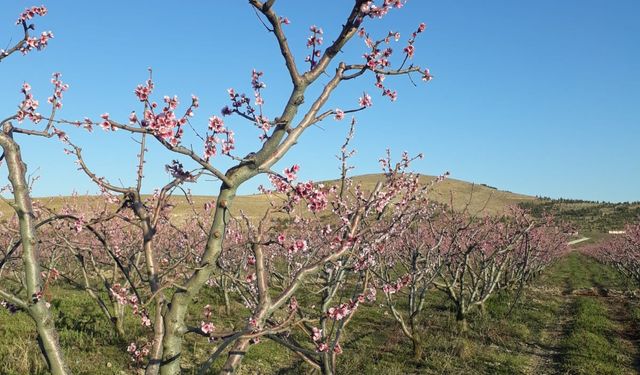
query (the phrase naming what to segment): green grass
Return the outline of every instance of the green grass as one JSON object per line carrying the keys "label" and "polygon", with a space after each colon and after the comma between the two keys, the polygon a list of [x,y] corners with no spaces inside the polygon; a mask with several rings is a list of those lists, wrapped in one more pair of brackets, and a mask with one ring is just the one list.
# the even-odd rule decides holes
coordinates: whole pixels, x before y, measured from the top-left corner
{"label": "green grass", "polygon": [[564,367],[567,373],[576,374],[623,374],[621,363],[621,349],[615,339],[615,324],[609,320],[607,308],[599,301],[593,298],[581,297],[576,300],[574,315],[575,319],[568,335],[564,341]]}
{"label": "green grass", "polygon": [[603,265],[594,259],[574,251],[569,254],[564,258],[553,265],[543,274],[538,284],[561,288],[565,292],[571,292],[578,289],[599,288],[604,288],[627,289],[633,285],[614,269]]}
{"label": "green grass", "polygon": [[[82,292],[64,288],[55,288],[53,292],[52,309],[60,338],[60,343],[68,360],[68,364],[74,374],[118,374],[122,371],[128,371],[129,361],[127,356],[122,354],[127,345],[126,340],[122,340],[112,333],[109,322],[105,318],[95,303]],[[1,370],[3,374],[44,374],[46,369],[44,360],[37,345],[34,323],[25,312],[10,314],[4,309],[0,309],[0,355],[3,365]],[[137,322],[131,319],[126,322],[132,340],[140,331]]]}
{"label": "green grass", "polygon": [[[414,359],[410,341],[405,338],[396,322],[382,309],[362,304],[341,341],[345,354],[338,359],[338,374],[378,373],[383,374],[534,374],[537,370],[536,347],[551,351],[555,346],[559,354],[548,367],[554,372],[582,374],[603,374],[634,373],[633,362],[638,355],[633,342],[622,333],[640,325],[640,307],[632,300],[615,299],[619,309],[612,308],[614,300],[596,296],[575,296],[571,292],[602,288],[624,289],[628,284],[614,271],[579,253],[572,253],[547,270],[532,288],[525,289],[517,305],[512,309],[513,293],[501,292],[487,302],[485,314],[476,309],[469,316],[470,331],[462,335],[458,333],[453,307],[442,293],[434,291],[429,295],[426,309],[419,322],[426,345],[422,358]],[[121,339],[112,333],[109,323],[92,301],[82,292],[61,284],[53,290],[52,304],[61,341],[73,372],[79,374],[127,374],[136,372],[125,352],[127,344],[145,333],[136,318],[125,321],[127,336]],[[44,364],[36,344],[33,323],[25,313],[9,314],[4,308],[0,313],[0,359],[4,366],[0,372],[10,374],[44,374]],[[251,346],[241,369],[240,374],[291,374],[310,373],[310,367],[293,354],[276,343],[263,339],[259,344]],[[183,356],[184,374],[197,373],[197,365],[215,350],[216,345],[194,335],[188,335]],[[190,309],[189,318],[193,324],[199,322],[203,305],[222,306],[222,297],[212,289],[205,289]],[[240,327],[247,318],[236,314],[225,315],[224,308],[214,309],[215,325],[226,328]],[[214,363],[212,373],[217,373],[223,362],[223,358]],[[630,311],[624,321],[617,314],[625,309]]]}

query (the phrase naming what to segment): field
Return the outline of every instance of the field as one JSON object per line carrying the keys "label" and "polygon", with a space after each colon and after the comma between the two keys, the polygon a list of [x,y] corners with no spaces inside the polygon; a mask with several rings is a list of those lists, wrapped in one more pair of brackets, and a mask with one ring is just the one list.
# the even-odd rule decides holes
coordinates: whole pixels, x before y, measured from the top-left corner
{"label": "field", "polygon": [[[421,357],[415,359],[396,322],[379,309],[369,309],[356,316],[362,329],[345,337],[344,350],[351,353],[342,361],[338,361],[338,374],[382,373],[388,374],[634,374],[639,370],[640,304],[634,293],[636,286],[630,285],[611,269],[574,250],[542,275],[535,284],[528,288],[511,311],[512,294],[502,293],[489,300],[485,313],[476,312],[470,319],[470,332],[458,335],[450,306],[439,292],[434,291],[429,298],[429,306],[421,322],[427,344]],[[84,293],[63,284],[54,293],[53,304],[62,344],[75,374],[119,374],[132,373],[127,360],[121,353],[127,345],[127,340],[120,340],[109,334],[104,318]],[[0,356],[5,374],[44,374],[44,365],[34,340],[35,332],[29,317],[23,313],[9,314],[3,308],[0,312]],[[308,372],[309,368],[296,357],[272,342],[265,340],[250,351],[240,374],[295,374]],[[191,338],[188,345],[201,360],[213,347],[205,341]],[[127,331],[133,340],[139,325],[133,321],[127,321]],[[207,291],[200,296],[201,303],[221,298]],[[221,309],[218,314],[230,323],[235,320]]]}
{"label": "field", "polygon": [[[383,297],[371,304],[361,306],[352,323],[358,330],[346,330],[340,342],[346,354],[337,359],[336,374],[380,373],[387,374],[629,374],[640,372],[640,303],[637,286],[614,270],[581,252],[582,247],[607,239],[609,234],[580,227],[582,221],[574,215],[574,207],[550,205],[548,201],[455,180],[446,180],[434,186],[430,198],[440,203],[452,204],[455,210],[467,209],[471,214],[498,215],[517,205],[525,206],[539,216],[551,206],[559,218],[576,224],[582,235],[588,235],[591,239],[578,245],[569,253],[558,259],[531,283],[524,287],[501,290],[489,298],[483,309],[470,310],[468,331],[461,332],[455,316],[455,307],[443,292],[432,288],[428,291],[425,308],[417,322],[419,335],[423,344],[418,353],[412,351],[411,342],[402,333],[401,328],[384,307]],[[124,353],[129,344],[145,334],[136,316],[126,315],[124,336],[118,337],[94,301],[77,285],[61,280],[48,290],[61,344],[74,374],[125,374],[141,372]],[[31,318],[23,311],[12,314],[5,309],[0,309],[0,358],[3,374],[45,374],[46,365],[35,340],[37,336]],[[263,338],[260,343],[252,346],[239,370],[241,374],[289,374],[312,373],[313,369],[299,357],[273,341]],[[223,296],[215,288],[205,288],[189,308],[189,315],[197,317],[206,303],[217,307],[213,313],[217,324],[234,329],[245,324],[233,311],[242,309],[237,299],[232,300],[230,312],[224,309]],[[216,349],[216,344],[195,335],[187,335],[182,365],[185,374],[196,374],[200,364]],[[268,200],[262,195],[240,196],[233,210],[254,218],[268,206]],[[179,222],[189,219],[192,209],[200,210],[212,197],[195,196],[189,206],[184,198],[176,197],[172,214]],[[83,204],[99,202],[97,197],[38,198],[39,203],[55,212],[68,202]],[[380,174],[355,177],[366,191],[383,178]],[[606,222],[625,220],[614,213],[627,215],[628,211],[609,207],[611,213]],[[219,373],[225,356],[214,362],[209,373]],[[579,207],[600,208],[592,203],[583,203]],[[433,177],[423,177],[421,183],[429,183]]]}

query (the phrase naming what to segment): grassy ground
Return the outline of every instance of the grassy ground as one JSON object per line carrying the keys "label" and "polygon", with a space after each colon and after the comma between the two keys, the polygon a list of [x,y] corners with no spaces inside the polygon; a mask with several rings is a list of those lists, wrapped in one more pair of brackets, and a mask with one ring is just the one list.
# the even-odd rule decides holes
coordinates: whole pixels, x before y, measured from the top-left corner
{"label": "grassy ground", "polygon": [[[574,251],[545,272],[532,287],[526,289],[518,304],[512,309],[513,296],[503,293],[490,300],[485,313],[474,312],[470,318],[470,331],[463,335],[458,334],[452,307],[441,294],[433,292],[421,323],[426,344],[423,357],[414,360],[410,343],[383,309],[362,307],[351,327],[359,327],[357,331],[348,331],[342,342],[345,353],[339,360],[338,374],[378,373],[383,374],[632,374],[638,372],[639,348],[640,305],[636,299],[623,292],[634,288],[612,270]],[[62,288],[55,291],[53,303],[62,344],[75,374],[124,374],[135,373],[124,351],[128,343],[140,333],[139,323],[132,321],[127,322],[127,337],[120,339],[109,333],[109,326],[93,303],[78,291]],[[0,373],[8,374],[43,373],[44,365],[39,356],[31,321],[23,312],[11,315],[2,308],[0,315]],[[267,340],[251,348],[245,360],[241,374],[293,374],[308,373],[310,368],[285,349]],[[185,374],[196,373],[195,365],[214,349],[211,343],[191,337],[187,344],[190,356],[184,358]],[[218,301],[220,297],[208,290],[193,308],[193,315],[197,317],[203,304]],[[215,312],[225,326],[241,323],[236,316],[227,316],[221,308]]]}

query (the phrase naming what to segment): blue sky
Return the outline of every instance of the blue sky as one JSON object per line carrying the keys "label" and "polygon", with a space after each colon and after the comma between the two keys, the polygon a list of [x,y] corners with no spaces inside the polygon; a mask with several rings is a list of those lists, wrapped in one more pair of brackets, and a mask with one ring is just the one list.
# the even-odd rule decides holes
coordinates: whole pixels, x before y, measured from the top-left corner
{"label": "blue sky", "polygon": [[[371,76],[343,85],[333,97],[328,107],[353,108],[364,89],[374,97],[374,107],[357,115],[355,174],[378,172],[378,160],[388,146],[398,156],[404,149],[412,153],[424,152],[425,159],[413,165],[417,171],[431,175],[450,171],[453,178],[481,183],[524,194],[616,201],[640,200],[640,25],[640,2],[633,0],[450,1],[410,0],[404,9],[395,11],[382,21],[368,21],[367,27],[375,36],[397,29],[405,38],[422,21],[428,26],[417,42],[415,62],[432,70],[435,80],[414,87],[405,76],[385,81],[400,94],[395,104],[378,95]],[[43,103],[48,95],[50,74],[59,70],[70,87],[60,116],[70,119],[95,118],[105,111],[124,122],[130,110],[140,110],[132,89],[146,79],[146,67],[153,66],[157,96],[177,94],[185,104],[193,92],[202,100],[193,126],[205,127],[207,118],[227,104],[227,87],[248,92],[251,68],[264,71],[266,109],[270,118],[278,115],[290,86],[272,35],[267,34],[246,1],[220,2],[189,2],[189,6],[167,1],[136,1],[83,2],[60,0],[45,2],[50,14],[36,20],[37,31],[52,30],[56,36],[45,51],[7,58],[0,65],[0,118],[11,114],[20,100],[19,89],[23,81],[29,82]],[[43,196],[97,191],[56,141],[21,137],[20,141],[30,172],[41,177],[34,187],[34,195]],[[302,165],[301,178],[318,180],[337,177],[338,164],[335,158],[349,123],[330,120],[309,130],[277,169],[296,163]],[[73,141],[83,147],[87,161],[98,174],[125,185],[133,182],[136,147],[129,134],[97,131],[92,134],[70,131]],[[332,0],[323,2],[279,0],[274,8],[293,22],[285,29],[301,68],[306,54],[305,41],[312,23],[324,28],[326,42],[334,38],[351,2]],[[154,144],[150,149],[145,188],[148,192],[168,181],[162,166],[176,157]],[[20,37],[20,29],[13,24],[17,16],[31,1],[5,1],[0,16],[0,46]],[[258,148],[257,131],[236,117],[226,122],[238,135],[238,155]],[[340,58],[357,63],[365,49],[361,39],[353,39]],[[217,184],[211,180],[190,187],[196,194],[216,194]],[[240,192],[253,193],[261,179],[247,184]],[[219,167],[229,166],[221,159]]]}

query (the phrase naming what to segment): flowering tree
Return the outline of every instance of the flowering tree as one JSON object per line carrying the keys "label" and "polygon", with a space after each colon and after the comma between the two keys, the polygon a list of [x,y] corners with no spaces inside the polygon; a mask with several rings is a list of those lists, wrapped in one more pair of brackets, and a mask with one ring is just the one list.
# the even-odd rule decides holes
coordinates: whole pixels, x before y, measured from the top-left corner
{"label": "flowering tree", "polygon": [[[389,11],[403,6],[405,2],[398,0],[385,0],[378,4],[373,1],[358,0],[354,2],[334,40],[326,49],[322,49],[324,30],[313,25],[306,46],[312,51],[305,59],[308,69],[302,72],[290,48],[285,29],[290,20],[276,13],[274,0],[265,1],[251,0],[250,4],[259,14],[268,31],[273,34],[291,81],[291,91],[278,116],[271,120],[263,111],[264,103],[262,73],[254,70],[250,79],[254,97],[229,89],[230,105],[222,108],[222,117],[211,116],[204,134],[198,134],[202,140],[202,153],[181,144],[185,129],[199,107],[198,97],[192,97],[190,105],[180,115],[177,111],[179,104],[178,98],[165,96],[163,108],[152,99],[154,83],[151,78],[136,88],[135,93],[143,108],[143,115],[131,114],[128,123],[116,121],[105,112],[100,121],[73,122],[76,126],[100,126],[106,130],[121,129],[132,133],[150,136],[170,151],[189,158],[205,171],[219,179],[221,184],[205,248],[198,265],[173,294],[164,311],[164,327],[161,372],[167,375],[180,372],[180,359],[184,335],[190,331],[186,323],[187,310],[194,298],[213,274],[223,246],[230,209],[239,186],[260,173],[273,173],[270,168],[289,151],[309,127],[331,116],[340,121],[348,113],[363,110],[373,105],[371,96],[365,93],[359,98],[358,106],[348,110],[324,108],[331,95],[341,83],[371,73],[375,78],[375,87],[391,100],[395,100],[398,94],[385,85],[385,76],[419,74],[425,82],[431,79],[430,71],[406,63],[414,57],[416,37],[425,30],[424,24],[419,25],[411,35],[396,64],[392,64],[393,50],[389,45],[401,38],[398,32],[389,32],[376,39],[363,27],[368,19],[383,18]],[[225,123],[224,116],[239,116],[257,128],[261,144],[256,150],[245,157],[236,156],[234,131]],[[363,62],[336,62],[337,55],[356,34],[363,39],[366,49]],[[321,87],[320,92],[311,102],[309,109],[303,114],[298,113],[311,87],[319,85],[318,78],[334,69],[329,81]],[[218,168],[216,160],[221,154],[235,161],[236,165],[224,172]],[[232,371],[237,367],[233,359],[228,370]]]}
{"label": "flowering tree", "polygon": [[433,288],[433,283],[438,273],[438,267],[442,267],[444,262],[438,259],[441,256],[438,249],[442,241],[442,237],[434,237],[434,232],[429,229],[435,208],[434,206],[429,213],[423,216],[396,241],[389,246],[384,253],[380,254],[381,258],[375,272],[376,277],[380,280],[385,303],[392,316],[399,324],[403,333],[412,343],[414,358],[419,359],[422,355],[424,344],[422,337],[425,328],[419,325],[420,316],[425,307],[426,298]]}
{"label": "flowering tree", "polygon": [[[556,218],[550,215],[546,215],[537,222],[535,222],[533,226],[524,236],[522,245],[516,248],[510,261],[511,263],[507,268],[503,274],[503,279],[499,286],[502,289],[511,289],[517,286],[520,293],[523,286],[529,283],[554,261],[565,254],[569,249],[567,243],[569,239],[568,234],[570,231],[564,223],[558,222]],[[512,208],[512,214],[519,215],[526,215],[526,212],[518,208]]]}
{"label": "flowering tree", "polygon": [[440,251],[443,264],[437,267],[438,278],[433,284],[445,293],[456,307],[456,316],[462,332],[467,330],[467,315],[469,310],[475,306],[482,308],[489,297],[496,291],[517,248],[523,245],[523,238],[535,225],[525,215],[514,215],[510,217],[490,217],[478,218],[468,215],[467,211],[457,212],[451,210],[443,212],[432,228],[434,237],[441,238]]}
{"label": "flowering tree", "polygon": [[[143,179],[146,148],[146,134],[142,134],[141,137],[135,186],[121,187],[112,184],[105,179],[99,177],[88,167],[83,158],[81,149],[67,141],[71,147],[70,153],[75,155],[81,170],[97,184],[107,198],[112,194],[122,194],[123,200],[120,207],[129,209],[132,216],[120,215],[122,220],[139,228],[146,273],[146,277],[141,279],[147,286],[145,295],[140,291],[142,287],[131,282],[131,278],[126,278],[135,292],[134,299],[126,299],[127,288],[109,288],[110,295],[121,296],[117,301],[121,305],[129,303],[134,306],[134,311],[140,315],[143,325],[151,327],[154,333],[149,350],[149,362],[146,368],[148,374],[158,373],[162,355],[162,345],[164,333],[163,311],[166,303],[165,289],[170,286],[175,277],[175,272],[163,272],[162,268],[174,271],[183,266],[190,258],[190,245],[182,249],[183,256],[171,262],[165,254],[155,247],[157,243],[156,234],[161,230],[166,240],[168,234],[189,239],[182,230],[172,226],[168,217],[169,205],[168,201],[175,189],[185,182],[196,182],[202,172],[193,172],[185,171],[180,163],[176,161],[166,167],[172,177],[171,181],[155,192],[151,199],[144,199],[141,192]],[[153,322],[147,310],[138,308],[139,304],[143,306],[154,302]],[[198,239],[197,234],[189,240]],[[115,260],[118,260],[118,255],[114,254]],[[161,267],[160,256],[163,262]]]}
{"label": "flowering tree", "polygon": [[[247,236],[243,253],[227,251],[223,257],[243,255],[242,262],[223,261],[224,264],[242,264],[242,268],[234,267],[228,270],[248,308],[247,323],[244,331],[225,335],[225,344],[239,336],[223,369],[235,371],[251,342],[265,336],[293,351],[309,364],[327,374],[335,373],[337,355],[343,353],[340,340],[360,304],[375,301],[376,286],[371,280],[370,270],[380,252],[385,252],[388,244],[397,239],[424,211],[428,186],[420,185],[418,176],[405,171],[411,160],[405,153],[401,162],[393,165],[389,159],[382,159],[387,177],[368,192],[347,178],[346,160],[352,153],[347,151],[347,141],[342,150],[342,179],[333,187],[315,186],[311,183],[295,183],[297,166],[286,169],[282,175],[272,175],[271,179],[275,189],[273,193],[286,196],[284,200],[265,215],[258,225],[253,225],[248,219],[244,219]],[[302,201],[312,215],[301,214],[298,206]],[[287,220],[286,228],[279,224],[283,217]],[[302,330],[298,336],[293,333],[295,326]],[[278,215],[280,220],[272,221],[273,215]]]}
{"label": "flowering tree", "polygon": [[[23,101],[19,104],[17,112],[0,121],[0,145],[3,151],[0,160],[6,161],[13,200],[7,202],[14,210],[18,219],[19,229],[19,239],[4,256],[1,266],[19,250],[22,255],[23,278],[26,297],[6,290],[0,290],[0,296],[13,305],[26,311],[35,322],[39,343],[50,370],[55,374],[64,374],[68,372],[48,304],[42,298],[44,289],[39,260],[38,238],[35,227],[35,217],[26,175],[27,169],[22,159],[20,147],[14,137],[17,133],[41,136],[48,138],[59,132],[54,125],[55,112],[62,106],[61,101],[64,91],[69,87],[60,80],[60,73],[55,73],[52,79],[54,90],[53,95],[47,100],[52,106],[50,114],[46,117],[37,112],[40,103],[32,96],[30,84],[26,83],[22,86]],[[35,27],[31,20],[37,16],[44,16],[47,12],[45,6],[27,8],[17,19],[16,24],[22,27],[24,37],[8,50],[0,50],[0,61],[18,52],[24,54],[45,48],[53,36],[52,32],[44,32],[38,37],[31,36],[31,32]],[[25,119],[37,124],[44,120],[45,125],[43,131],[16,127],[14,122],[22,123]]]}
{"label": "flowering tree", "polygon": [[[364,92],[352,109],[326,109],[327,101],[341,83],[372,73],[374,85],[384,96],[395,102],[397,94],[384,83],[386,76],[419,74],[425,82],[431,79],[429,71],[408,63],[414,58],[416,37],[425,30],[424,24],[419,25],[407,40],[397,61],[390,45],[402,38],[398,32],[387,32],[377,39],[364,27],[368,20],[383,18],[387,13],[404,5],[402,0],[354,1],[332,43],[323,50],[324,30],[312,25],[307,43],[310,53],[304,60],[307,68],[302,70],[289,46],[285,30],[289,20],[274,11],[275,0],[250,0],[250,6],[256,10],[267,30],[273,34],[291,81],[291,91],[277,116],[271,120],[264,111],[262,72],[254,70],[251,77],[253,97],[229,89],[230,105],[222,108],[222,116],[210,116],[206,130],[196,133],[202,140],[202,153],[182,144],[183,133],[200,105],[195,95],[182,115],[178,115],[179,98],[165,96],[162,108],[152,98],[154,87],[152,76],[134,91],[143,108],[141,118],[133,111],[127,123],[115,121],[105,112],[99,121],[68,121],[55,118],[67,87],[59,73],[53,75],[54,94],[48,99],[53,108],[47,118],[37,112],[39,105],[25,82],[22,89],[24,98],[17,112],[1,122],[0,144],[8,169],[14,201],[10,203],[17,215],[20,235],[3,255],[2,266],[21,253],[27,299],[5,289],[0,292],[6,303],[28,311],[35,322],[43,352],[53,373],[68,373],[47,304],[43,297],[44,285],[62,272],[53,267],[61,250],[72,252],[80,264],[82,282],[88,292],[93,290],[88,272],[92,268],[108,289],[111,302],[141,304],[142,293],[136,292],[142,279],[148,286],[147,302],[155,302],[154,321],[139,311],[143,321],[153,325],[154,333],[147,372],[179,373],[183,339],[187,332],[208,333],[212,328],[205,324],[198,330],[191,329],[186,322],[188,308],[201,289],[215,274],[225,238],[231,230],[228,224],[230,209],[239,186],[262,172],[277,176],[271,169],[296,143],[308,128],[330,117],[341,120],[349,113],[360,111],[372,106],[372,97]],[[370,192],[359,191],[352,200],[345,199],[347,178],[330,204],[337,219],[335,240],[330,247],[317,246],[312,253],[302,251],[304,240],[292,243],[303,254],[313,254],[290,270],[289,281],[280,298],[268,303],[263,301],[270,288],[265,287],[266,267],[260,270],[263,236],[272,235],[271,231],[253,230],[250,222],[245,225],[248,247],[253,252],[255,273],[257,289],[258,310],[251,310],[252,320],[245,330],[231,336],[240,350],[258,336],[276,333],[273,329],[261,331],[285,302],[293,306],[293,294],[307,277],[328,272],[327,264],[334,264],[325,280],[332,292],[324,296],[321,323],[352,314],[368,283],[363,280],[361,293],[355,294],[348,307],[330,305],[344,285],[345,270],[336,264],[356,265],[369,259],[369,253],[390,237],[403,221],[408,197],[417,192],[417,182],[396,170],[390,170],[387,183]],[[220,189],[201,253],[169,283],[174,291],[169,301],[164,296],[157,267],[161,252],[154,247],[168,193],[178,185],[194,176],[177,164],[172,165],[173,181],[160,190],[152,209],[148,209],[140,194],[145,139],[151,137],[169,150],[195,162],[200,170],[221,180]],[[15,133],[50,138],[56,135],[71,146],[70,152],[77,156],[82,170],[105,191],[121,194],[125,197],[114,214],[101,213],[88,219],[79,212],[52,213],[55,217],[36,223],[20,149],[14,138]],[[142,136],[137,186],[121,189],[98,177],[85,165],[79,148],[69,143],[66,133],[57,128],[61,124],[70,124],[90,129],[95,125],[111,131],[120,129]],[[121,254],[117,254],[108,225],[121,219],[140,228],[142,252],[131,251],[144,256],[145,277],[135,266],[137,276],[132,275]],[[329,208],[329,193],[312,184],[286,185],[298,169],[293,167],[274,180],[278,189],[290,199],[304,199],[315,214]],[[33,38],[29,32],[36,28],[29,22],[34,16],[47,14],[44,7],[27,8],[17,21],[24,31],[24,38],[6,51],[0,49],[0,61],[17,52],[26,53],[44,48],[53,36],[49,31]],[[255,151],[244,157],[235,156],[235,134],[223,118],[233,115],[247,121],[258,129],[260,144]],[[337,55],[355,35],[363,39],[366,49],[363,62],[338,62]],[[36,227],[47,226],[59,243],[48,242],[49,270],[41,274]],[[331,334],[324,329],[311,335],[312,342],[318,347],[317,335],[330,350],[318,350],[333,355],[339,351],[339,329]],[[87,237],[84,241],[104,250],[103,259],[96,259],[81,242],[62,234],[69,224]],[[110,262],[123,278],[123,284],[108,281],[99,264]],[[233,372],[239,366],[242,356],[232,351],[224,369]],[[310,91],[315,85],[321,88],[304,114],[299,111]],[[316,362],[326,372],[334,371],[335,360],[322,355]],[[22,128],[14,125],[25,120],[47,123],[42,130]],[[215,160],[221,155],[228,157],[236,164],[224,172]],[[99,296],[94,295],[107,316],[114,317]],[[319,76],[333,72],[325,85],[318,83]],[[398,215],[398,221],[382,220],[386,215]],[[358,278],[368,266],[359,264]],[[136,298],[130,298],[128,288],[132,288]],[[385,213],[386,207],[394,207],[389,214]],[[87,268],[87,258],[94,265]],[[285,244],[276,242],[274,248]]]}
{"label": "flowering tree", "polygon": [[624,275],[634,280],[635,282],[640,283],[640,222],[625,225],[624,234],[616,235],[600,244],[590,246],[583,251],[605,263],[613,266]]}
{"label": "flowering tree", "polygon": [[522,288],[553,260],[563,254],[562,250],[566,248],[566,234],[550,217],[540,223],[534,223],[523,210],[514,207],[502,217],[473,218],[464,212],[453,212],[444,207],[434,205],[429,212],[397,241],[390,245],[376,270],[376,275],[381,281],[387,307],[391,315],[399,324],[403,333],[412,343],[415,357],[420,359],[424,345],[421,336],[425,328],[419,324],[421,314],[425,306],[425,299],[435,288],[443,290],[456,307],[458,319],[462,330],[467,330],[466,315],[470,308],[477,305],[482,308],[485,301],[497,290],[519,286],[516,297],[520,295]]}

